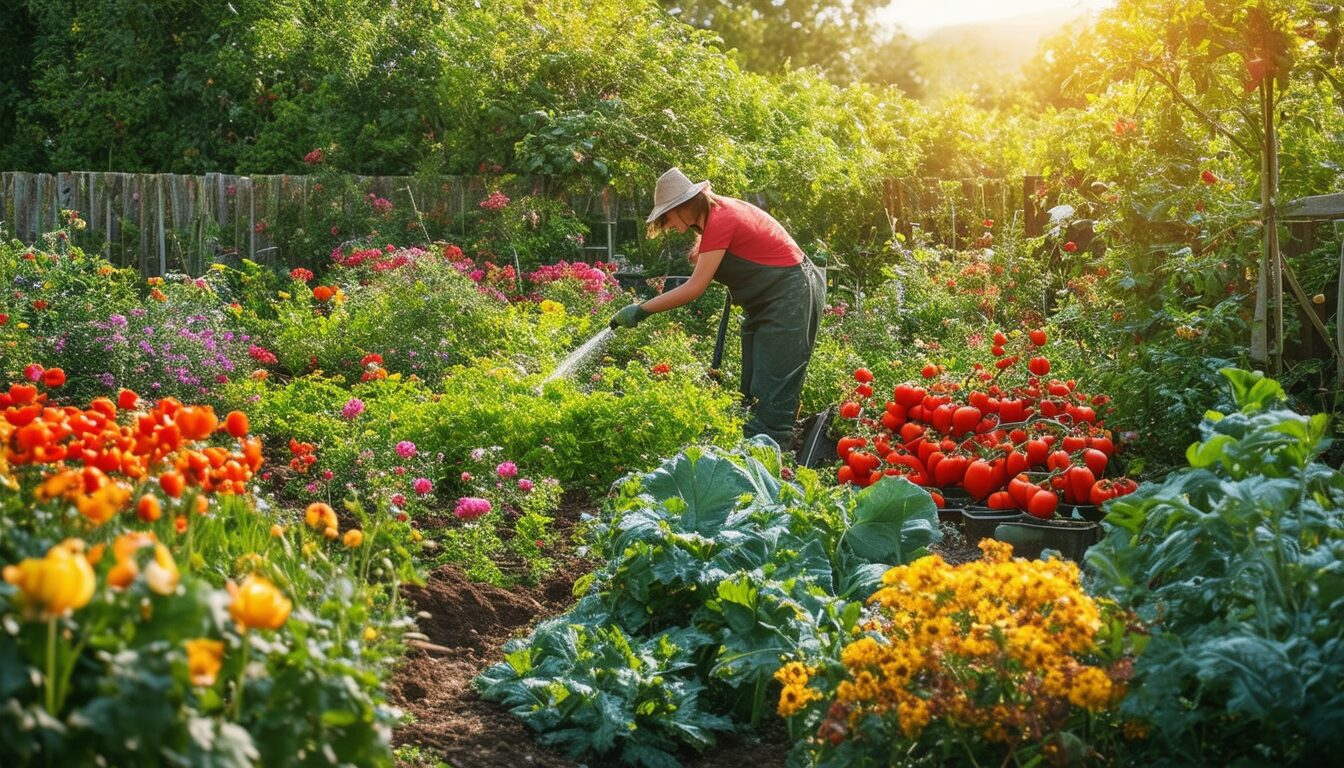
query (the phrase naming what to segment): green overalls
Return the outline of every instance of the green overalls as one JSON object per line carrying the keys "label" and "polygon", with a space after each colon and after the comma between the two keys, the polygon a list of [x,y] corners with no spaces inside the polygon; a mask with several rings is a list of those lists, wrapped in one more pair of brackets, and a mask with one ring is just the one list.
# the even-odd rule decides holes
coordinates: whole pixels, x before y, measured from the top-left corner
{"label": "green overalls", "polygon": [[822,271],[805,258],[799,265],[785,267],[761,265],[727,252],[712,279],[727,286],[733,303],[745,309],[741,332],[742,352],[741,391],[753,417],[744,425],[744,436],[766,434],[786,451],[790,450],[803,382],[816,339],[825,303],[826,287]]}

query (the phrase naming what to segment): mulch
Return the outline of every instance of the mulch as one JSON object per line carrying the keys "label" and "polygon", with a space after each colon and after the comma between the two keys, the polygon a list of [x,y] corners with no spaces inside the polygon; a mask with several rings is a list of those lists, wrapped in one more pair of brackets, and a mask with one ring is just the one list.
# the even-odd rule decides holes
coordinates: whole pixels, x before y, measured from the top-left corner
{"label": "mulch", "polygon": [[[503,658],[502,646],[508,639],[525,634],[535,622],[557,615],[571,607],[573,582],[593,569],[593,564],[573,556],[561,556],[559,567],[539,584],[509,590],[473,582],[452,566],[440,567],[428,576],[425,586],[406,589],[415,608],[419,630],[429,641],[412,647],[389,686],[390,698],[411,717],[394,734],[395,745],[416,745],[424,757],[457,768],[576,768],[581,765],[565,758],[561,752],[535,743],[535,733],[501,706],[479,698],[472,681],[482,670]],[[705,755],[687,755],[682,764],[688,768],[782,768],[792,745],[781,721],[774,717],[757,734],[726,737]],[[952,564],[978,558],[980,552],[954,536],[954,529],[944,528],[945,540],[935,550]],[[556,524],[561,532],[573,528],[582,512],[595,513],[592,504],[571,500],[557,513]]]}

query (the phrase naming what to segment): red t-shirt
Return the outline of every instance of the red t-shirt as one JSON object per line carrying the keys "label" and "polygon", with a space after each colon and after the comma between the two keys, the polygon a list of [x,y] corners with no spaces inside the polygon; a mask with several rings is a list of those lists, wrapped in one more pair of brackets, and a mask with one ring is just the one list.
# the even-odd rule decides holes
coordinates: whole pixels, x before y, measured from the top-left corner
{"label": "red t-shirt", "polygon": [[711,205],[699,244],[699,253],[723,249],[742,259],[767,266],[793,266],[803,262],[804,254],[794,240],[776,220],[763,210],[745,201],[721,196],[716,198],[720,205]]}

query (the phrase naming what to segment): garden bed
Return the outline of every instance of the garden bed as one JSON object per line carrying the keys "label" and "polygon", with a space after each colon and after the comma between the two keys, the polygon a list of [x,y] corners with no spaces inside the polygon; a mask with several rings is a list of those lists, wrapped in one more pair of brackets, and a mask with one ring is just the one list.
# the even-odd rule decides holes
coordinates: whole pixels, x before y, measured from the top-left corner
{"label": "garden bed", "polygon": [[[391,699],[410,716],[410,722],[395,733],[396,745],[418,748],[418,756],[404,764],[433,766],[441,760],[456,768],[516,768],[520,763],[543,768],[571,768],[578,765],[559,751],[536,743],[534,732],[503,707],[479,698],[472,680],[488,666],[503,659],[503,643],[526,632],[536,622],[559,614],[571,606],[573,583],[594,566],[577,557],[566,542],[556,558],[561,565],[539,584],[509,590],[470,581],[456,568],[444,565],[430,574],[424,587],[406,589],[407,597],[413,602],[419,631],[429,638],[425,646],[412,646],[390,685]],[[727,738],[705,754],[682,761],[689,768],[736,768],[745,764],[765,768],[784,765],[791,743],[780,719],[771,717],[756,738]],[[931,548],[952,565],[979,558],[980,550],[967,544],[954,527],[943,526],[944,540]],[[598,514],[592,503],[573,499],[556,513],[556,529],[569,534],[583,513]]]}

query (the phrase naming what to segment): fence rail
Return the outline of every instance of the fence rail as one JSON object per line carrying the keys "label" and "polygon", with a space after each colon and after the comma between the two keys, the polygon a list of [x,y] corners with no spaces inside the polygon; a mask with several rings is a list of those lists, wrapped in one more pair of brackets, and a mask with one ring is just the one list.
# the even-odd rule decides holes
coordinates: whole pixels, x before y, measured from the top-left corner
{"label": "fence rail", "polygon": [[[210,260],[235,256],[269,264],[292,254],[277,254],[276,231],[263,223],[276,221],[281,209],[305,211],[314,192],[315,177],[300,175],[239,175],[215,173],[197,175],[90,172],[37,173],[0,172],[0,233],[30,243],[63,226],[61,210],[77,210],[89,227],[85,242],[102,243],[103,253],[150,276],[173,270],[197,272]],[[1015,179],[940,180],[890,180],[882,185],[883,202],[896,227],[909,237],[918,231],[952,247],[966,246],[984,217],[1007,224],[1021,213],[1029,234],[1040,226],[1041,212],[1033,206],[1036,177],[1027,177],[1020,183]],[[425,213],[441,226],[463,231],[477,201],[487,195],[487,180],[481,177],[445,177],[429,180],[418,176],[355,177],[361,193],[374,193]],[[629,231],[641,232],[643,201],[620,199],[609,190],[566,201],[593,230],[589,250],[604,250],[606,259],[615,255],[617,223],[630,219]],[[362,199],[345,199],[343,206],[364,204]]]}

